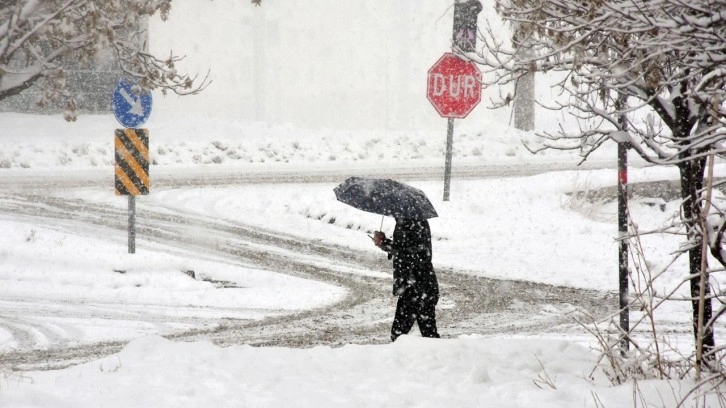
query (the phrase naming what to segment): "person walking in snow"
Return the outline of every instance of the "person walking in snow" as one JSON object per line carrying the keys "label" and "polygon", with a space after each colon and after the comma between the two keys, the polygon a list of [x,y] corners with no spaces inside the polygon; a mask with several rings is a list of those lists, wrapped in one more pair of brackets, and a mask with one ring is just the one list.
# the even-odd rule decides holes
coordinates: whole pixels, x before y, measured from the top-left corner
{"label": "person walking in snow", "polygon": [[435,307],[439,298],[439,289],[432,262],[432,254],[431,235],[429,225],[426,220],[418,220],[397,218],[392,239],[388,239],[382,231],[374,231],[373,241],[375,245],[388,253],[388,258],[393,260],[393,295],[398,296],[397,307],[391,331],[391,338],[394,342],[400,335],[409,333],[415,320],[423,337],[439,338],[436,322]]}

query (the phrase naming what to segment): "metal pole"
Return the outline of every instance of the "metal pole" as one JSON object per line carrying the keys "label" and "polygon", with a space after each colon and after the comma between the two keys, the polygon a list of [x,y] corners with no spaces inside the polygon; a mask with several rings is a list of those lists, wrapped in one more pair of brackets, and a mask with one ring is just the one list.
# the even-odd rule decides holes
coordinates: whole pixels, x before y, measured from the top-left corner
{"label": "metal pole", "polygon": [[454,118],[448,118],[447,129],[447,137],[446,154],[445,165],[444,184],[444,188],[443,201],[449,201],[450,193],[450,185],[452,162],[453,138],[454,122]]}
{"label": "metal pole", "polygon": [[[628,269],[628,247],[627,242],[624,238],[628,230],[627,207],[627,143],[622,142],[618,144],[618,225],[620,241],[619,244],[619,292],[620,326],[624,333],[628,333],[629,331]],[[629,343],[626,336],[622,341],[622,345],[625,350],[629,350]]]}
{"label": "metal pole", "polygon": [[128,251],[131,255],[135,253],[135,234],[136,236],[135,225],[136,212],[135,205],[135,196],[129,194],[128,199]]}

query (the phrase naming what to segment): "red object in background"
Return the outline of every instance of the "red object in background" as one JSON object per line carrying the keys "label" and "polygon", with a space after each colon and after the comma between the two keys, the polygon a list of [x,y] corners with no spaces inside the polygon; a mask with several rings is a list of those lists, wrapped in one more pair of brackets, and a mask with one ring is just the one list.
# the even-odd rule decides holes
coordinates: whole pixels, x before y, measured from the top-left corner
{"label": "red object in background", "polygon": [[481,73],[473,62],[463,60],[451,53],[445,53],[428,71],[427,97],[434,107],[442,117],[451,118],[465,118],[481,100]]}
{"label": "red object in background", "polygon": [[627,168],[625,169],[620,169],[618,172],[618,183],[623,184],[627,184],[628,182],[628,173]]}

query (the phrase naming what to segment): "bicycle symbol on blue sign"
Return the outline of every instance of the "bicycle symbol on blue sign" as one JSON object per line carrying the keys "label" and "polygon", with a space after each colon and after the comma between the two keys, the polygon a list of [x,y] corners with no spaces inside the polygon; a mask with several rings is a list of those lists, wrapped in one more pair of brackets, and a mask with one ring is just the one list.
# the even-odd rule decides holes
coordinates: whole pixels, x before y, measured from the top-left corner
{"label": "bicycle symbol on blue sign", "polygon": [[118,122],[125,127],[130,128],[136,128],[142,125],[150,116],[152,105],[152,96],[150,92],[134,92],[134,87],[136,86],[136,82],[129,79],[122,79],[118,84],[113,94],[113,100],[112,102],[114,114]]}

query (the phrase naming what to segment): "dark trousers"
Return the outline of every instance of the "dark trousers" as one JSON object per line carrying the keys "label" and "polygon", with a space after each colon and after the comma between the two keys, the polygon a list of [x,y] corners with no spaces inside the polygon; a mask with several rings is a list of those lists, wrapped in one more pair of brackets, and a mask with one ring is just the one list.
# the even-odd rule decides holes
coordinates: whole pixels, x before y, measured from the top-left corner
{"label": "dark trousers", "polygon": [[396,312],[391,331],[391,338],[394,342],[401,334],[408,334],[413,325],[417,321],[422,337],[439,338],[436,324],[435,307],[438,301],[438,297],[430,297],[422,296],[410,288],[400,295],[397,304]]}

